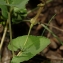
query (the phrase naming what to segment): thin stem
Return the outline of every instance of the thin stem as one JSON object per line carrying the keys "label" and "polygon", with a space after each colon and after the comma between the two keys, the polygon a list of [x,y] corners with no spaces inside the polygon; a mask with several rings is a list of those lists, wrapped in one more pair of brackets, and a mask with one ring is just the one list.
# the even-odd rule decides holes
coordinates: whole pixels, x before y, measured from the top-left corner
{"label": "thin stem", "polygon": [[50,25],[45,23],[44,25],[48,26],[52,26],[51,27],[56,29],[62,32],[63,32],[63,29],[61,29],[57,27]]}
{"label": "thin stem", "polygon": [[[10,42],[12,41],[12,33],[11,22],[11,9],[8,13],[8,19],[9,25],[10,37]],[[13,45],[11,43],[10,44],[12,47],[12,52],[14,58],[14,56]]]}
{"label": "thin stem", "polygon": [[[9,25],[10,37],[10,41],[12,41],[12,34],[11,23],[11,16],[12,8],[10,6],[8,14],[8,21]],[[6,0],[6,3],[9,4],[9,2],[10,1]]]}
{"label": "thin stem", "polygon": [[[37,14],[34,18],[31,19],[31,25],[30,25],[30,28],[22,50],[23,50],[26,44],[28,39],[32,28],[33,26],[34,25],[38,23],[38,20],[37,20],[41,12],[41,13],[45,4],[43,4],[41,3],[41,4],[39,4],[40,7],[39,7]],[[21,51],[16,55],[19,56],[22,53]],[[42,4],[42,5],[41,5]]]}
{"label": "thin stem", "polygon": [[[11,22],[11,13],[13,9],[13,7],[11,7],[9,8],[8,17],[8,22],[9,26],[10,38],[10,43],[12,40],[12,33]],[[14,57],[14,53],[12,44],[10,44],[12,47],[12,53]],[[7,4],[9,4],[9,2],[10,1],[6,0]]]}
{"label": "thin stem", "polygon": [[10,41],[12,41],[12,34],[11,23],[11,14],[12,13],[8,12],[8,19],[9,25],[10,37]]}
{"label": "thin stem", "polygon": [[34,18],[32,18],[30,22],[32,22],[30,23],[34,25],[37,24],[38,20],[37,20],[39,16],[42,11],[43,7],[39,7],[37,14]]}
{"label": "thin stem", "polygon": [[37,20],[39,16],[42,11],[43,7],[40,7],[38,11],[36,16],[34,17],[35,19],[35,23],[36,21]]}
{"label": "thin stem", "polygon": [[1,51],[4,41],[6,34],[7,30],[7,26],[6,24],[4,31],[2,39],[1,38],[0,50]]}
{"label": "thin stem", "polygon": [[6,35],[7,29],[8,19],[4,30],[4,32],[1,40],[0,49],[0,62],[1,60],[1,52],[4,41]]}
{"label": "thin stem", "polygon": [[[30,34],[31,30],[33,26],[33,24],[31,24],[30,27],[27,37],[24,43],[24,45],[22,49],[23,50],[26,44]],[[18,57],[21,53],[22,55],[22,51],[21,51],[17,54]]]}
{"label": "thin stem", "polygon": [[[4,41],[7,30],[7,26],[9,18],[8,20],[7,18],[7,21],[4,31],[2,39],[1,38],[0,50],[1,51]],[[9,4],[8,0],[5,1]],[[9,17],[9,14],[8,15]]]}
{"label": "thin stem", "polygon": [[[22,49],[23,50],[28,40],[31,30],[33,26],[33,25],[37,23],[37,20],[43,8],[44,7],[40,7],[38,11],[36,16],[30,20],[32,21],[30,27],[27,37],[24,43],[24,45]],[[23,52],[21,51],[16,55],[18,56]]]}
{"label": "thin stem", "polygon": [[[58,38],[59,37],[55,35],[48,27],[43,24],[40,25],[42,26],[52,34],[63,46],[63,42]],[[38,24],[40,24],[39,22]]]}
{"label": "thin stem", "polygon": [[35,8],[27,12],[27,15],[32,12],[38,9],[38,7]]}
{"label": "thin stem", "polygon": [[[37,20],[44,7],[45,5],[44,1],[42,5],[42,3],[38,4],[39,8],[37,14],[34,18],[32,18],[30,22],[34,25],[38,23],[38,20]],[[48,0],[50,1],[46,1],[46,5],[47,4],[53,0]]]}
{"label": "thin stem", "polygon": [[31,24],[30,27],[27,37],[25,41],[24,46],[26,45],[28,38],[30,34],[31,30],[33,26],[33,24]]}
{"label": "thin stem", "polygon": [[[53,18],[57,15],[55,13],[49,21],[48,23],[49,25],[52,20],[53,19],[55,19]],[[43,36],[44,33],[46,29],[44,29],[41,35]]]}
{"label": "thin stem", "polygon": [[[43,8],[44,7],[40,7],[38,11],[36,16],[33,18],[32,18],[31,22],[32,20],[30,27],[27,37],[24,43],[24,45],[22,49],[23,50],[26,44],[30,34],[32,28],[35,23],[37,23],[37,20]],[[19,56],[22,52],[21,51],[16,55]]]}
{"label": "thin stem", "polygon": [[9,4],[9,2],[10,1],[6,0],[6,3]]}

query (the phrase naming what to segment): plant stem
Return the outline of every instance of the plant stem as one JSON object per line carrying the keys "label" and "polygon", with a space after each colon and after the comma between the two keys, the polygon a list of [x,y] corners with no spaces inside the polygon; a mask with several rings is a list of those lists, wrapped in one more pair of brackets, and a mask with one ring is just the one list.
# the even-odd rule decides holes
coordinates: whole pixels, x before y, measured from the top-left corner
{"label": "plant stem", "polygon": [[[30,28],[26,39],[24,43],[24,45],[22,49],[23,50],[26,44],[30,34],[31,30],[34,24],[35,25],[38,21],[37,20],[42,10],[44,5],[42,7],[41,5],[39,9],[38,10],[37,15],[33,18],[32,18],[30,22],[31,22]],[[19,56],[22,52],[21,51],[16,55]]]}
{"label": "plant stem", "polygon": [[[31,30],[33,26],[33,24],[31,24],[30,27],[28,34],[24,43],[22,50],[23,50],[26,44],[30,34]],[[17,54],[18,57],[21,53],[22,55],[22,51],[21,51]]]}
{"label": "plant stem", "polygon": [[[11,16],[12,8],[10,6],[8,14],[8,21],[9,25],[10,37],[10,41],[12,41],[12,34],[11,23]],[[9,1],[7,0],[6,1],[9,6]]]}
{"label": "plant stem", "polygon": [[33,24],[31,24],[30,27],[27,37],[25,41],[24,46],[26,45],[28,38],[30,34],[31,30],[33,26]]}
{"label": "plant stem", "polygon": [[[4,31],[1,41],[0,48],[0,56],[1,54],[1,52],[4,41],[6,34],[7,30],[8,18],[7,21]],[[0,57],[1,59],[1,56]],[[1,61],[1,60],[0,59],[0,61]]]}
{"label": "plant stem", "polygon": [[[30,20],[31,23],[30,27],[27,37],[24,43],[24,45],[22,49],[23,50],[26,44],[30,34],[31,30],[34,25],[38,23],[38,20],[37,20],[39,16],[42,11],[45,4],[41,4],[43,3],[39,4],[40,7],[39,8],[36,16]],[[21,53],[22,55],[22,51],[21,51],[17,54],[18,57]]]}
{"label": "plant stem", "polygon": [[[36,16],[35,17],[31,19],[31,23],[29,31],[26,39],[24,43],[24,45],[22,49],[23,50],[26,44],[30,34],[31,30],[34,24],[35,25],[37,22],[37,20],[43,8],[44,7],[40,7],[38,11]],[[19,56],[22,52],[21,51],[16,55]]]}
{"label": "plant stem", "polygon": [[[10,37],[10,43],[12,40],[12,33],[11,22],[11,13],[13,9],[13,7],[11,7],[9,8],[8,17],[8,21],[9,25]],[[13,45],[11,43],[12,49],[12,53],[14,57]],[[7,0],[7,4],[9,4],[9,1]]]}
{"label": "plant stem", "polygon": [[[8,20],[7,18],[7,21],[4,31],[2,39],[1,38],[0,50],[1,51],[4,41],[7,30],[7,26],[9,18]],[[9,4],[8,0],[5,1]],[[8,15],[9,17],[9,14]]]}
{"label": "plant stem", "polygon": [[63,29],[61,29],[57,27],[50,25],[46,23],[44,23],[44,25],[49,26],[56,29],[61,32],[63,32]]}
{"label": "plant stem", "polygon": [[[11,13],[13,9],[13,7],[9,7],[8,16],[8,22],[9,26],[10,38],[10,43],[12,40],[12,33],[11,22]],[[12,47],[12,53],[14,57],[14,53],[12,44],[10,44]],[[9,6],[9,1],[7,0],[6,1]]]}
{"label": "plant stem", "polygon": [[[11,22],[11,13],[13,9],[13,7],[11,7],[8,13],[8,18],[9,26],[10,36],[10,43],[12,41],[12,33]],[[12,52],[14,58],[15,53],[14,55],[13,46],[11,43],[10,44],[12,47]]]}
{"label": "plant stem", "polygon": [[[49,21],[48,23],[49,25],[52,20],[53,19],[55,19],[53,18],[57,15],[55,13]],[[46,29],[44,29],[41,35],[43,36],[44,33]]]}
{"label": "plant stem", "polygon": [[37,20],[39,16],[42,11],[44,4],[41,8],[41,5],[38,10],[37,15],[33,18],[32,18],[30,22],[32,23],[30,24],[36,25],[38,21],[39,20]]}
{"label": "plant stem", "polygon": [[1,38],[0,50],[1,51],[4,41],[6,34],[7,30],[7,26],[6,24],[4,31],[2,39]]}
{"label": "plant stem", "polygon": [[38,9],[38,7],[35,8],[27,12],[27,14],[28,14]]}
{"label": "plant stem", "polygon": [[[40,25],[42,26],[52,34],[63,46],[63,42],[58,38],[59,37],[55,35],[48,27],[43,24]],[[39,22],[38,24],[40,24]]]}
{"label": "plant stem", "polygon": [[1,52],[4,41],[6,34],[7,30],[7,26],[5,26],[5,27],[2,39],[1,38],[0,50],[0,62],[1,60]]}
{"label": "plant stem", "polygon": [[10,41],[12,41],[12,34],[11,23],[11,12],[8,12],[8,19],[9,25],[10,37]]}
{"label": "plant stem", "polygon": [[30,22],[34,25],[36,25],[38,22],[38,20],[37,20],[44,7],[46,2],[46,4],[47,4],[53,0],[48,0],[50,1],[43,2],[43,5],[42,3],[38,4],[39,8],[39,9],[36,16],[33,18],[32,18]]}

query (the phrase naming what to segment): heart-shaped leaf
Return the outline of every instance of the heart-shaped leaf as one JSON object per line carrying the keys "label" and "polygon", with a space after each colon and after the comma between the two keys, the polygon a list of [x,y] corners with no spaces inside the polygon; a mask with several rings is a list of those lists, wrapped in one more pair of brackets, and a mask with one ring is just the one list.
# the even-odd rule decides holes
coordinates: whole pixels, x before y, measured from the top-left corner
{"label": "heart-shaped leaf", "polygon": [[[47,38],[40,36],[34,36],[30,35],[26,43],[25,42],[25,41],[27,37],[27,35],[19,37],[18,37],[14,39],[9,43],[12,43],[8,45],[8,48],[11,50],[17,51],[19,49],[22,51],[19,55],[19,56],[12,57],[14,58],[12,59],[11,63],[17,63],[29,60],[31,58],[37,54],[41,51],[46,47],[48,47],[46,46],[50,44],[50,40]],[[24,44],[25,44],[25,45],[24,46]]]}

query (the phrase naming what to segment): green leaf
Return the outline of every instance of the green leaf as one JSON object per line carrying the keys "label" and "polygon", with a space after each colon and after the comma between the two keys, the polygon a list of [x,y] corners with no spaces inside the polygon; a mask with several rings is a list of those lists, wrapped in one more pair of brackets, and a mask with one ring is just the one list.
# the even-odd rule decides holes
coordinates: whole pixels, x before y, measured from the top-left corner
{"label": "green leaf", "polygon": [[4,0],[0,0],[0,5],[6,5],[6,2]]}
{"label": "green leaf", "polygon": [[15,7],[17,7],[22,9],[26,7],[25,6],[28,1],[29,0],[23,0],[20,4]]}
{"label": "green leaf", "polygon": [[22,13],[26,13],[28,11],[24,8],[25,9],[14,7],[14,12],[19,12],[20,11]]}
{"label": "green leaf", "polygon": [[14,6],[20,8],[20,9],[25,8],[25,4],[29,1],[27,0],[18,0],[20,1],[13,0],[13,1],[10,5],[10,6]]}
{"label": "green leaf", "polygon": [[13,0],[12,4],[14,5],[18,5],[24,0],[17,0],[19,1]]}
{"label": "green leaf", "polygon": [[22,56],[17,56],[13,57],[12,61],[10,62],[13,63],[19,63],[24,61],[25,58],[25,61],[30,59],[32,56],[32,54],[30,53],[23,53]]}
{"label": "green leaf", "polygon": [[[31,35],[29,37],[27,43],[24,45],[26,38],[27,38],[27,35],[24,36],[18,37],[12,40],[12,41],[10,42],[11,44],[8,45],[8,47],[10,50],[13,50],[16,51],[19,49],[22,51],[21,54],[18,56],[13,57],[13,59],[12,59],[11,63],[19,63],[20,62],[26,61],[32,58],[32,57],[39,53],[39,52],[42,51],[45,47],[47,47],[47,45],[49,45],[50,44],[50,40],[49,39],[41,36],[33,36]],[[12,46],[11,45],[12,44]],[[12,47],[13,46],[13,47]]]}
{"label": "green leaf", "polygon": [[0,7],[2,11],[2,16],[7,19],[8,15],[8,13],[7,6],[3,5],[0,5]]}
{"label": "green leaf", "polygon": [[7,4],[5,0],[0,0],[0,5],[14,6],[20,8],[20,9],[25,8],[25,4],[29,1],[27,0],[8,0],[9,2],[9,4]]}
{"label": "green leaf", "polygon": [[[32,36],[31,35],[29,37],[25,47],[24,47],[24,43],[27,37],[27,35],[24,36],[18,37],[12,40],[12,42],[9,43],[12,43],[13,46],[13,49],[14,51],[17,51],[19,47],[21,50],[23,47],[25,48],[26,47],[26,48],[29,47],[30,45],[33,44],[33,43],[36,45],[37,44],[37,45],[41,43],[38,42],[39,41],[39,39],[38,40],[33,41],[36,38],[37,39],[37,37],[34,36]],[[11,44],[9,44],[9,49],[12,50],[12,48],[11,48]],[[32,38],[34,38],[33,40]],[[36,42],[35,44],[34,42]],[[37,43],[38,43],[38,44]]]}

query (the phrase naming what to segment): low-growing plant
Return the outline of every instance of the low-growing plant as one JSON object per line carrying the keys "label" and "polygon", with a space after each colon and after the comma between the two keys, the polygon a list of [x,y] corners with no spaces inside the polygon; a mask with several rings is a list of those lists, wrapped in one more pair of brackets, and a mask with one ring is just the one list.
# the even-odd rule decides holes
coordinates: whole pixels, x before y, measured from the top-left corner
{"label": "low-growing plant", "polygon": [[[0,7],[2,12],[2,16],[1,14],[0,17],[1,22],[5,22],[5,27],[2,39],[1,40],[0,47],[0,51],[1,51],[4,40],[8,27],[9,27],[10,35],[10,42],[8,46],[8,49],[12,51],[13,57],[11,61],[11,63],[18,63],[29,60],[30,59],[41,51],[45,48],[50,44],[50,40],[48,38],[41,36],[36,36],[30,35],[30,32],[33,26],[39,23],[38,22],[37,20],[40,14],[43,9],[43,8],[45,5],[46,4],[52,1],[53,0],[48,0],[45,2],[42,3],[44,4],[40,3],[41,4],[37,5],[39,8],[36,16],[31,19],[30,20],[30,24],[31,22],[30,28],[28,34],[29,35],[20,36],[14,39],[12,39],[12,33],[11,26],[11,22],[15,24],[16,24],[20,23],[23,19],[25,16],[26,18],[27,12],[25,8],[25,4],[29,1],[27,0],[17,0],[19,1],[15,0],[0,0]],[[53,33],[43,24],[39,24],[41,25],[50,32]],[[19,50],[19,52],[15,55],[14,51],[16,51]]]}

